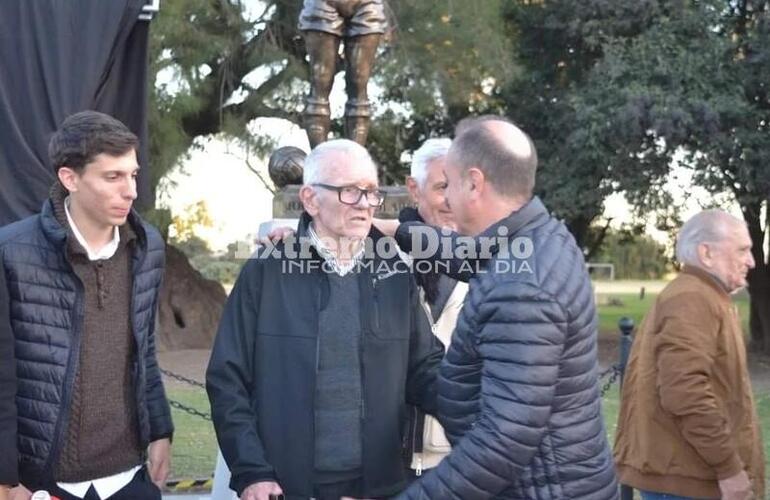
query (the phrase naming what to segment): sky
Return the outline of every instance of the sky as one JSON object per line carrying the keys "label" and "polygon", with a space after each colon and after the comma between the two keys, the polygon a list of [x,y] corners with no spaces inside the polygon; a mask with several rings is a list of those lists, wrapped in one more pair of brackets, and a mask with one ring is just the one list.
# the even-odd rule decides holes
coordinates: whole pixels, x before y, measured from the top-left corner
{"label": "sky", "polygon": [[[208,139],[192,152],[189,158],[174,169],[165,181],[164,192],[158,199],[157,206],[171,209],[172,215],[184,214],[185,210],[203,200],[214,226],[196,228],[196,235],[207,241],[212,251],[224,251],[229,243],[248,239],[255,234],[260,223],[272,219],[272,194],[258,177],[246,165],[247,155],[243,150],[232,144],[216,139]],[[255,127],[276,131],[273,135],[278,147],[292,145],[307,151],[309,147],[304,131],[281,120],[267,118],[256,120]],[[263,173],[264,178],[269,181],[265,161],[252,156],[248,161]]]}

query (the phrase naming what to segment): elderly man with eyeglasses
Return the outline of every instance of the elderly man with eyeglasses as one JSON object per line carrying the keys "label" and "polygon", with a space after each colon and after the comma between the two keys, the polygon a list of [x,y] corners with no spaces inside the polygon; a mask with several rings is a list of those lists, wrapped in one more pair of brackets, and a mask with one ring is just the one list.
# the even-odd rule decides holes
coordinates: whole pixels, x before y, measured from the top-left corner
{"label": "elderly man with eyeglasses", "polygon": [[372,227],[372,216],[385,199],[378,187],[376,167],[364,147],[343,138],[321,144],[307,156],[300,198],[305,210],[296,233],[266,253],[259,251],[245,264],[226,305],[212,353],[206,378],[218,443],[232,473],[231,487],[244,500],[267,500],[271,498],[333,500],[344,498],[385,498],[396,494],[407,485],[401,452],[407,402],[433,415],[436,407],[435,381],[443,352],[422,309],[413,276],[392,245],[382,245],[384,236]]}

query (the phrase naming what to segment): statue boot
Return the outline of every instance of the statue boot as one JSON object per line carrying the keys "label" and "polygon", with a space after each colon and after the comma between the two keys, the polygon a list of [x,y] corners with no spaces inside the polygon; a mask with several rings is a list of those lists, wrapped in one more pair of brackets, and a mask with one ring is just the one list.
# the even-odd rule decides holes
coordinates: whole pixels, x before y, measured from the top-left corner
{"label": "statue boot", "polygon": [[350,100],[346,103],[344,126],[345,136],[349,139],[365,146],[370,126],[371,118],[371,107],[369,101]]}
{"label": "statue boot", "polygon": [[331,125],[329,100],[321,99],[308,98],[306,101],[306,107],[303,114],[304,126],[307,133],[311,149],[315,148],[319,144],[327,140]]}

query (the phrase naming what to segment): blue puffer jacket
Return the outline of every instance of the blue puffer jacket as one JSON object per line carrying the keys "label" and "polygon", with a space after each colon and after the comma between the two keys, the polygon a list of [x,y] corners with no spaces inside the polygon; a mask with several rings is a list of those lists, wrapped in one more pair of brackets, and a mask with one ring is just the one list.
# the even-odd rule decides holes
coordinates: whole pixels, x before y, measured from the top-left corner
{"label": "blue puffer jacket", "polygon": [[[412,485],[399,499],[466,500],[496,499],[559,500],[601,500],[618,498],[616,475],[602,417],[597,364],[597,320],[592,291],[580,249],[564,225],[550,216],[537,197],[526,205],[487,230],[482,236],[497,235],[500,227],[507,231],[506,247],[512,243],[515,250],[507,257],[497,250],[491,258],[475,262],[470,279],[470,289],[442,368],[439,383],[439,416],[454,449],[441,464]],[[402,224],[397,235],[400,244],[409,247],[408,224]]]}
{"label": "blue puffer jacket", "polygon": [[[0,303],[7,304],[10,314],[0,318],[0,331],[12,333],[16,364],[15,377],[2,377],[2,383],[16,385],[17,424],[0,427],[0,443],[16,443],[17,450],[1,450],[5,454],[18,454],[18,470],[14,470],[16,463],[2,462],[8,470],[0,470],[0,477],[9,483],[16,479],[33,490],[52,478],[52,471],[60,450],[78,360],[84,297],[83,287],[65,257],[66,231],[54,217],[52,202],[47,200],[41,213],[0,229],[0,262],[5,286],[0,287]],[[164,267],[165,245],[158,232],[132,212],[128,220],[138,237],[133,257],[132,323],[137,355],[133,367],[141,445],[145,447],[149,442],[172,435],[174,429],[155,354],[154,325],[160,285]]]}

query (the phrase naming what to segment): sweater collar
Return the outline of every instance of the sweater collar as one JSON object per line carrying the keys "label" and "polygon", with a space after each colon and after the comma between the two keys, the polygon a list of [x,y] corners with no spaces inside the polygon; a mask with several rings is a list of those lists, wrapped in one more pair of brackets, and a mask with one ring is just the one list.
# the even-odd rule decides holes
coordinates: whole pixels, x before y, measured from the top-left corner
{"label": "sweater collar", "polygon": [[[65,204],[65,200],[69,193],[59,182],[55,182],[49,191],[49,198],[44,204],[41,212],[41,216],[43,229],[50,239],[58,244],[67,245],[69,252],[86,256],[90,254],[77,237],[70,224]],[[132,208],[126,223],[117,228],[119,235],[118,237],[122,245],[127,245],[135,239],[144,245],[144,234],[139,217]]]}

